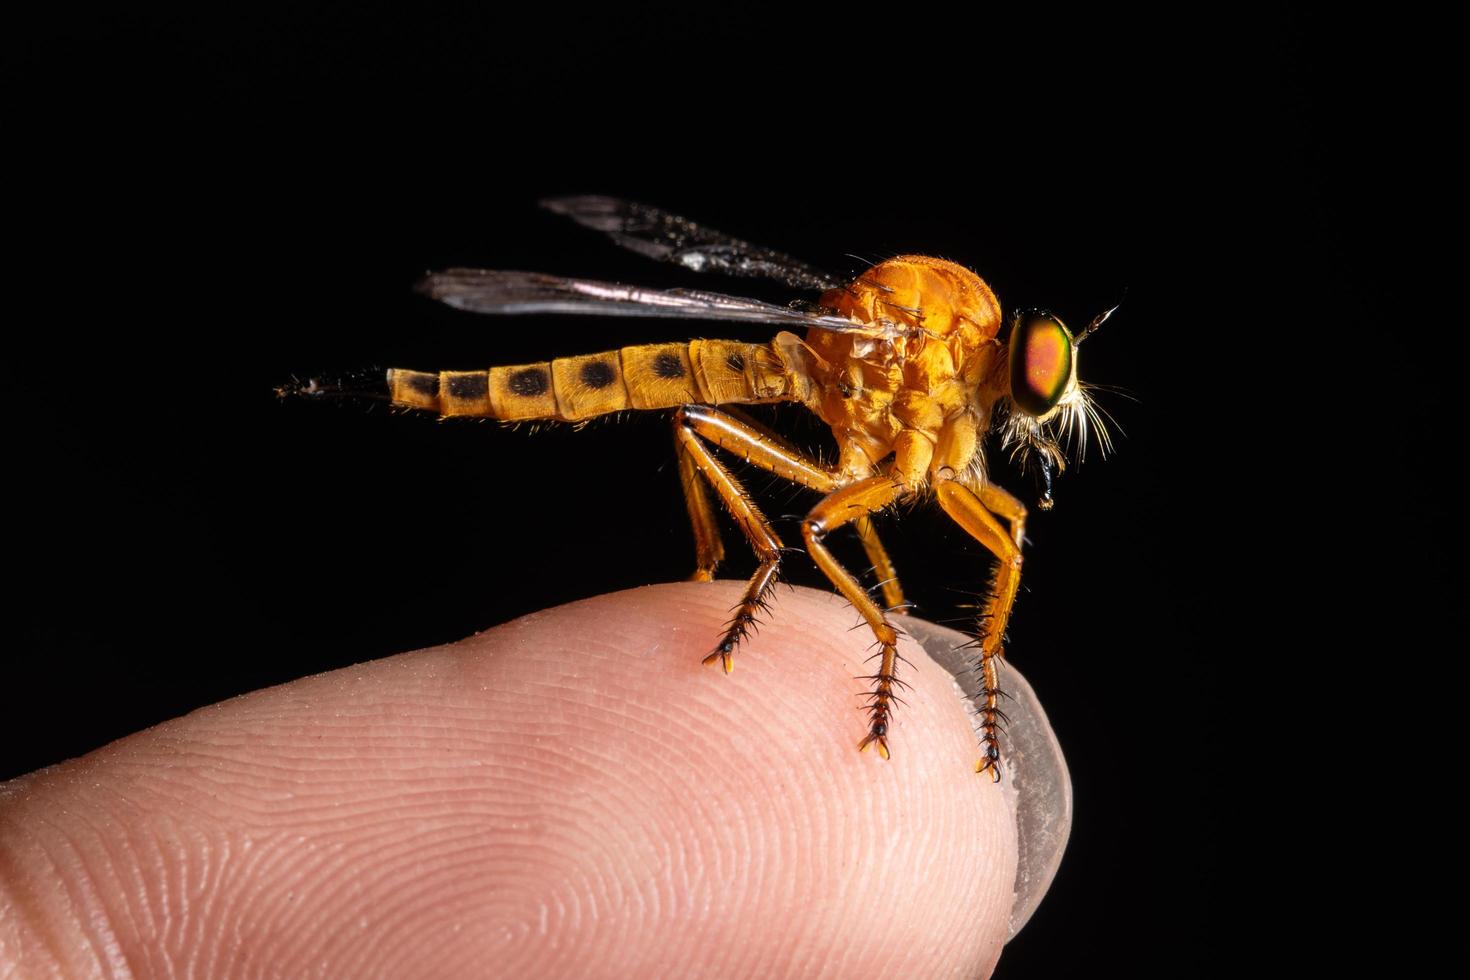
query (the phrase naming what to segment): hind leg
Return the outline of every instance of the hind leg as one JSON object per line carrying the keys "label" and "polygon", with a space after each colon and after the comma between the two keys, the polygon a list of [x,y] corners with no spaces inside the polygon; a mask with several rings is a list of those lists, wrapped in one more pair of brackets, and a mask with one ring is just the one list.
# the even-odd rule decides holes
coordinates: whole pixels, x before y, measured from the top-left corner
{"label": "hind leg", "polygon": [[784,478],[817,489],[830,489],[838,478],[815,461],[744,420],[704,405],[690,405],[679,409],[674,418],[681,477],[696,536],[696,580],[710,580],[724,551],[704,484],[711,486],[753,549],[759,564],[715,649],[705,660],[706,664],[719,663],[727,674],[733,670],[733,652],[756,624],[757,614],[768,605],[770,591],[778,580],[784,545],[743,487],[705,444],[706,440]]}

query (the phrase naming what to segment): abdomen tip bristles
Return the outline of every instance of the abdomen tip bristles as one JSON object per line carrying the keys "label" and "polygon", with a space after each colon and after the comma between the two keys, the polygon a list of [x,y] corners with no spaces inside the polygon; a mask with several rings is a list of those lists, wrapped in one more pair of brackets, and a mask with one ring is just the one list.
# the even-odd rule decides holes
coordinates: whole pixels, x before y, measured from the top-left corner
{"label": "abdomen tip bristles", "polygon": [[311,398],[338,398],[382,401],[389,398],[388,379],[391,373],[381,368],[368,368],[335,377],[311,377],[304,379],[292,378],[290,382],[279,386],[275,389],[277,396],[283,399],[292,397]]}

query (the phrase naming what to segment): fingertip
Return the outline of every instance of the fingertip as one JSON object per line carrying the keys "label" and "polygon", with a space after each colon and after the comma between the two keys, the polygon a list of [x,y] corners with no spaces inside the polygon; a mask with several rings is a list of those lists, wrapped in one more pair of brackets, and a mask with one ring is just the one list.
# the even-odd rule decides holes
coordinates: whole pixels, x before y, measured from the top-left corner
{"label": "fingertip", "polygon": [[[1004,943],[1016,866],[1015,823],[999,789],[971,772],[977,746],[952,676],[913,650],[906,704],[887,734],[902,749],[888,762],[853,749],[866,724],[857,705],[867,645],[845,602],[801,589],[784,595],[761,633],[734,652],[742,670],[730,675],[699,667],[741,590],[734,582],[651,587],[557,607],[454,644],[306,679],[215,706],[116,744],[53,775],[9,816],[49,827],[88,872],[118,884],[94,891],[118,949],[158,966],[245,956],[280,973],[323,967],[340,976],[464,971],[469,964],[496,963],[498,972],[537,976],[796,974],[830,971],[846,976],[988,972]],[[115,833],[96,833],[102,813]]]}

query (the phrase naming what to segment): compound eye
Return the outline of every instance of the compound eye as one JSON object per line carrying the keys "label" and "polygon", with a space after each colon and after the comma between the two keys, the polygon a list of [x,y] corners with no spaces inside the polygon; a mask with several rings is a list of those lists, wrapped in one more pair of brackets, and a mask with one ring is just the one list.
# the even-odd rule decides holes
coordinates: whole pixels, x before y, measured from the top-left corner
{"label": "compound eye", "polygon": [[1072,377],[1073,337],[1058,318],[1044,310],[1023,310],[1014,315],[1009,352],[1011,394],[1016,405],[1030,415],[1039,417],[1051,410],[1064,395]]}

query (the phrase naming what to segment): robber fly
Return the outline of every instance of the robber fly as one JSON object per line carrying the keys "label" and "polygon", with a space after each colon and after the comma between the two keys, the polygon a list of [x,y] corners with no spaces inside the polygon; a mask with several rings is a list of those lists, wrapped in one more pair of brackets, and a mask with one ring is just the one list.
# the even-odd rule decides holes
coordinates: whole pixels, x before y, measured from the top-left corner
{"label": "robber fly", "polygon": [[[456,417],[577,422],[624,410],[672,409],[679,472],[695,537],[696,581],[711,581],[725,554],[710,493],[731,514],[760,563],[707,663],[732,671],[735,653],[769,602],[786,550],[767,518],[715,452],[716,448],[824,495],[800,524],[806,550],[840,593],[858,610],[876,637],[880,661],[867,699],[868,731],[858,744],[889,758],[888,734],[899,678],[898,631],[889,619],[907,608],[894,567],[873,526],[872,515],[900,501],[928,496],[999,561],[980,613],[975,666],[983,681],[980,771],[1000,779],[998,658],[1020,578],[1027,507],[987,478],[981,440],[990,433],[1039,475],[1041,510],[1050,509],[1052,473],[1066,467],[1060,441],[1095,428],[1106,450],[1108,436],[1076,371],[1078,346],[1114,311],[1103,313],[1075,337],[1058,317],[1040,309],[1015,312],[1003,341],[1001,304],[977,274],[948,260],[918,255],[891,257],[846,283],[783,254],[730,237],[654,208],[604,196],[548,199],[544,206],[643,255],[692,270],[770,279],[822,294],[816,303],[785,306],[703,290],[645,288],[538,273],[457,268],[427,276],[418,291],[458,309],[489,314],[592,314],[772,324],[787,327],[766,343],[711,340],[644,345],[532,364],[440,373],[392,368],[375,382],[395,406]],[[836,465],[825,465],[731,406],[797,401],[831,427],[839,449]],[[828,551],[826,537],[851,523],[879,577],[884,607]],[[340,385],[314,380],[284,388],[281,393],[316,396],[346,393]]]}

